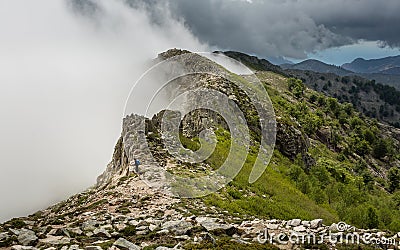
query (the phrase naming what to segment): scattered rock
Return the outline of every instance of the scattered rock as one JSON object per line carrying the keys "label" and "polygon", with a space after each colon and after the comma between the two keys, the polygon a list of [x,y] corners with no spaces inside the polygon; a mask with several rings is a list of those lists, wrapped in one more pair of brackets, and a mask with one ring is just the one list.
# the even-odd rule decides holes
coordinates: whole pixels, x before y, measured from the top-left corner
{"label": "scattered rock", "polygon": [[168,231],[173,233],[176,235],[183,235],[188,233],[193,227],[193,226],[190,222],[184,221],[168,221],[164,223],[161,228],[164,230],[168,230]]}
{"label": "scattered rock", "polygon": [[338,232],[338,225],[335,223],[334,223],[329,227],[329,231],[334,232]]}
{"label": "scattered rock", "polygon": [[85,231],[91,231],[95,230],[97,225],[99,225],[99,222],[95,220],[89,220],[85,222],[82,225],[82,230]]}
{"label": "scattered rock", "polygon": [[310,223],[310,228],[312,229],[316,229],[322,226],[322,224],[323,220],[321,219],[314,219],[316,220],[312,220]]}
{"label": "scattered rock", "polygon": [[225,233],[231,236],[237,232],[237,229],[232,225],[217,223],[217,219],[213,218],[203,218],[199,220],[198,220],[200,225],[205,228],[208,232],[212,232],[217,234],[220,233]]}
{"label": "scattered rock", "polygon": [[1,241],[8,238],[9,237],[8,233],[0,233],[0,241]]}
{"label": "scattered rock", "polygon": [[279,224],[268,224],[267,223],[266,228],[272,230],[277,230],[279,228]]}
{"label": "scattered rock", "polygon": [[12,246],[11,249],[12,250],[37,250],[37,248],[31,246],[27,246],[15,245],[16,246]]}
{"label": "scattered rock", "polygon": [[21,229],[19,232],[18,238],[17,238],[19,243],[25,246],[31,245],[37,241],[38,239],[38,238],[33,231],[26,229]]}
{"label": "scattered rock", "polygon": [[9,231],[15,235],[17,235],[18,236],[20,232],[19,230],[14,229],[10,228]]}
{"label": "scattered rock", "polygon": [[68,230],[69,232],[74,234],[77,235],[82,235],[83,233],[83,231],[79,228],[69,228]]}
{"label": "scattered rock", "polygon": [[287,222],[287,224],[288,226],[295,227],[299,226],[301,224],[301,220],[299,219],[294,219]]}
{"label": "scattered rock", "polygon": [[214,245],[216,244],[216,240],[215,239],[210,233],[205,233],[203,238],[205,239],[203,240],[210,242]]}
{"label": "scattered rock", "polygon": [[110,233],[106,230],[102,228],[100,229],[96,229],[93,231],[93,235],[98,237],[107,238],[111,238],[111,237]]}
{"label": "scattered rock", "polygon": [[99,246],[87,246],[86,245],[85,250],[104,250]]}
{"label": "scattered rock", "polygon": [[71,245],[68,250],[79,250],[79,245]]}
{"label": "scattered rock", "polygon": [[158,226],[152,224],[150,225],[149,226],[149,230],[151,231],[155,231],[156,228],[157,230]]}
{"label": "scattered rock", "polygon": [[70,238],[62,236],[56,236],[48,235],[48,237],[44,239],[40,239],[39,242],[44,244],[55,245],[60,245],[69,244],[71,240]]}
{"label": "scattered rock", "polygon": [[302,225],[295,227],[292,229],[297,232],[305,232],[306,231],[306,227]]}
{"label": "scattered rock", "polygon": [[119,238],[113,245],[123,250],[140,250],[140,247],[130,242],[123,238]]}

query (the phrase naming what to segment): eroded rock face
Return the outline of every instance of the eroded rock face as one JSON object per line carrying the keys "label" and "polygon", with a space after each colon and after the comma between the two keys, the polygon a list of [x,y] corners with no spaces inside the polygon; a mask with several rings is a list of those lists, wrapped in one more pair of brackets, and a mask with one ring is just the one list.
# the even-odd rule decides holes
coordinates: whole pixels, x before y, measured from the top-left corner
{"label": "eroded rock face", "polygon": [[291,126],[278,122],[277,126],[276,145],[277,149],[283,154],[287,156],[293,160],[299,155],[305,155],[308,149],[309,145],[309,141],[308,137],[299,130]]}

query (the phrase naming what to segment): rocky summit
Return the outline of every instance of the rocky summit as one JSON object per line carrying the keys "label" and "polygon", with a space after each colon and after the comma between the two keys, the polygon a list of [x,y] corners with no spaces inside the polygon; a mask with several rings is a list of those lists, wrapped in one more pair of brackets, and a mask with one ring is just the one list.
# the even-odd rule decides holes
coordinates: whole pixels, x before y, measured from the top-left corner
{"label": "rocky summit", "polygon": [[[187,177],[197,177],[216,170],[228,156],[232,141],[231,136],[234,132],[220,116],[207,110],[198,110],[183,118],[178,132],[185,151],[197,151],[204,142],[198,133],[205,130],[212,131],[217,141],[213,153],[201,162],[178,160],[174,157],[174,152],[164,147],[171,138],[162,133],[162,118],[166,115],[180,118],[179,113],[173,110],[164,110],[150,118],[134,114],[124,117],[121,136],[115,147],[112,159],[93,187],[64,201],[29,216],[11,219],[0,226],[0,249],[61,249],[65,250],[136,249],[301,249],[305,248],[346,249],[399,248],[400,236],[400,200],[398,179],[400,175],[399,164],[400,130],[370,119],[357,112],[352,106],[307,88],[301,81],[263,69],[264,61],[253,60],[253,65],[260,61],[263,65],[254,65],[255,73],[270,96],[276,118],[273,129],[276,134],[276,146],[267,169],[258,180],[250,184],[248,178],[262,144],[262,123],[256,111],[263,104],[251,103],[249,97],[225,78],[212,75],[197,75],[175,81],[181,92],[196,80],[197,86],[213,89],[223,93],[243,111],[248,125],[250,142],[248,155],[241,171],[229,184],[214,193],[195,198],[178,198],[168,176],[172,174]],[[174,49],[160,54],[158,60],[165,60],[177,55],[189,54],[182,66],[208,68],[215,66],[211,61],[189,52]],[[134,158],[140,159],[139,174],[135,173]],[[238,76],[224,69],[225,73],[239,78],[245,83],[248,79],[244,76]]]}

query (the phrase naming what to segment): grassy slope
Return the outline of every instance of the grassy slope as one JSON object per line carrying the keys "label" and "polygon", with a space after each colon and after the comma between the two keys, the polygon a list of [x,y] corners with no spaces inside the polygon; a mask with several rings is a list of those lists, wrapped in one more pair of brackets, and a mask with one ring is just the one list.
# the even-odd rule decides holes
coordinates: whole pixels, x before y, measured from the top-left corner
{"label": "grassy slope", "polygon": [[[362,228],[382,228],[400,231],[400,214],[398,206],[398,193],[390,194],[381,187],[367,182],[361,174],[366,172],[352,156],[354,148],[350,145],[357,136],[353,130],[367,129],[372,126],[369,122],[359,118],[363,122],[352,130],[349,124],[359,115],[352,109],[340,122],[337,117],[343,114],[342,110],[349,110],[345,105],[333,103],[340,112],[329,110],[330,99],[307,88],[299,101],[288,89],[287,78],[270,72],[262,72],[257,75],[262,81],[270,95],[277,115],[281,121],[296,126],[297,121],[303,125],[315,122],[317,127],[311,125],[307,132],[311,138],[314,130],[322,126],[328,126],[337,130],[340,135],[338,145],[350,151],[347,155],[333,151],[317,140],[312,140],[309,152],[317,162],[316,166],[306,170],[300,159],[293,161],[282,155],[279,151],[275,151],[267,170],[259,180],[253,184],[248,184],[248,177],[258,151],[253,148],[240,174],[226,187],[218,193],[203,198],[206,203],[228,211],[232,214],[245,217],[252,216],[267,218],[287,219],[298,218],[308,220],[316,218],[323,218],[326,224],[342,220]],[[218,140],[225,143],[218,143],[216,151],[207,161],[212,165],[218,167],[229,152],[229,133],[220,129],[217,133]],[[311,94],[323,99],[327,104],[320,106],[309,101]],[[293,118],[301,105],[308,106],[294,120]],[[375,178],[373,182],[386,184],[383,179]],[[301,126],[303,131],[308,126]]]}

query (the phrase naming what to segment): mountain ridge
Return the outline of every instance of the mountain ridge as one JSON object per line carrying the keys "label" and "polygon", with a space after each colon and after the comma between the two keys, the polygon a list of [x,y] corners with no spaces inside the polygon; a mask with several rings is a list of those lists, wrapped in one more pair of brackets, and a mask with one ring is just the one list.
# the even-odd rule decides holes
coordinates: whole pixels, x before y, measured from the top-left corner
{"label": "mountain ridge", "polygon": [[[231,132],[219,116],[206,110],[200,110],[183,119],[179,132],[180,139],[186,150],[197,151],[200,145],[199,131],[206,129],[214,131],[217,141],[213,154],[201,163],[188,163],[174,158],[163,144],[171,138],[162,135],[162,118],[166,115],[179,118],[179,112],[165,110],[150,118],[132,114],[124,118],[121,135],[114,149],[113,156],[104,173],[97,178],[97,185],[60,203],[27,217],[14,219],[0,225],[0,246],[16,249],[36,249],[60,248],[65,250],[84,249],[91,250],[116,249],[270,249],[303,247],[295,243],[282,244],[277,241],[259,243],[259,235],[266,229],[271,233],[290,235],[294,233],[339,233],[338,221],[342,220],[355,225],[339,224],[363,236],[370,234],[381,239],[385,237],[396,240],[400,238],[399,190],[398,179],[400,175],[399,169],[400,130],[365,117],[349,104],[341,104],[336,99],[317,92],[307,87],[298,79],[279,74],[282,70],[264,60],[251,57],[242,53],[230,53],[231,56],[240,56],[242,62],[251,63],[258,67],[257,75],[270,96],[276,116],[276,148],[266,171],[259,180],[252,184],[248,184],[248,178],[257,156],[260,137],[259,118],[245,93],[222,77],[203,75],[190,76],[176,81],[183,91],[192,87],[206,87],[223,93],[245,112],[252,144],[242,170],[232,182],[217,192],[201,198],[191,199],[173,197],[158,166],[183,176],[198,176],[219,167],[222,160],[228,156],[232,138]],[[159,55],[164,59],[183,54],[189,54],[182,67],[221,67],[195,54],[175,49]],[[131,171],[134,157],[139,157],[142,163],[139,176]],[[324,238],[323,246],[335,248],[328,238]],[[235,76],[246,82],[246,77]]]}
{"label": "mountain ridge", "polygon": [[388,70],[392,68],[399,67],[400,65],[400,55],[396,56],[392,56],[381,58],[373,59],[369,59],[367,60],[362,58],[358,58],[354,60],[350,63],[343,64],[342,67],[348,70],[353,71],[357,73],[381,73]]}

